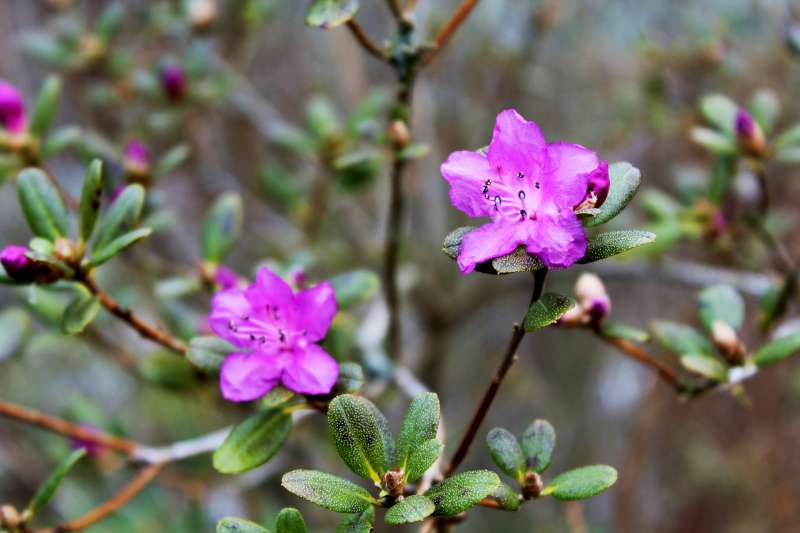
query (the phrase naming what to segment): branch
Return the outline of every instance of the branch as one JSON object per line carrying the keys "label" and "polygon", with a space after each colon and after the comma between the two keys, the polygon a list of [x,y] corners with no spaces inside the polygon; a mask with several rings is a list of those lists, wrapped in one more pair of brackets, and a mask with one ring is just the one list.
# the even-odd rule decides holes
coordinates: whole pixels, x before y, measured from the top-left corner
{"label": "branch", "polygon": [[651,369],[655,370],[658,376],[668,384],[680,392],[684,390],[684,385],[680,381],[676,372],[668,366],[631,342],[625,339],[604,336],[600,332],[595,331],[596,335],[605,342],[617,348],[626,355]]}
{"label": "branch", "polygon": [[103,306],[112,314],[127,324],[145,338],[161,345],[173,351],[183,355],[187,352],[188,348],[186,343],[161,328],[149,324],[142,319],[131,310],[123,307],[119,304],[107,293],[102,290],[96,283],[91,275],[83,275],[76,280],[83,284],[88,290],[98,298]]}
{"label": "branch", "polygon": [[473,441],[508,371],[516,359],[516,352],[526,332],[519,324],[514,323],[511,336],[500,366],[485,392],[483,397],[475,412],[467,430],[450,462],[443,471],[443,475],[447,477],[459,466],[466,456]]}
{"label": "branch", "polygon": [[386,60],[387,56],[383,50],[371,40],[367,33],[359,23],[353,19],[351,19],[346,23],[346,27],[350,30],[356,40],[366,52],[380,60]]}
{"label": "branch", "polygon": [[464,0],[456,10],[451,18],[439,32],[434,39],[434,49],[424,57],[422,61],[423,65],[428,64],[447,44],[452,38],[454,34],[462,24],[471,12],[478,4],[479,0]]}
{"label": "branch", "polygon": [[54,527],[56,528],[38,530],[37,533],[58,533],[83,530],[104,519],[125,505],[150,484],[163,468],[164,464],[151,464],[146,467],[113,497],[76,520]]}

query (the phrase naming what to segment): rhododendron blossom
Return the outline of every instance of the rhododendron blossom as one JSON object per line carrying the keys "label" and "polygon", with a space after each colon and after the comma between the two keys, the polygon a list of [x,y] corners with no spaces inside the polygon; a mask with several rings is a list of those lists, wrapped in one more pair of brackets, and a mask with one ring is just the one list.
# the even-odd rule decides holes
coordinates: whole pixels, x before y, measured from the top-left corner
{"label": "rhododendron blossom", "polygon": [[309,394],[324,394],[330,392],[338,376],[338,363],[316,343],[324,338],[337,311],[336,299],[332,285],[328,281],[295,293],[285,281],[267,268],[260,268],[255,283],[245,288],[233,288],[219,292],[213,299],[209,325],[216,334],[241,350],[226,356],[221,369],[221,392],[226,399],[234,401],[248,401],[262,396],[279,384],[298,393]]}
{"label": "rhododendron blossom", "polygon": [[486,154],[470,151],[453,152],[441,167],[441,173],[450,186],[450,197],[454,206],[471,217],[490,217],[492,221],[469,232],[463,238],[458,258],[458,265],[463,273],[471,272],[478,263],[511,253],[523,244],[528,253],[536,255],[549,268],[567,268],[585,255],[587,242],[584,229],[574,210],[600,206],[608,191],[608,162],[601,162],[594,152],[580,145],[564,142],[547,143],[536,123],[527,121],[514,110],[505,110],[497,116],[493,137]]}
{"label": "rhododendron blossom", "polygon": [[23,132],[27,126],[27,115],[23,97],[16,87],[4,80],[0,80],[0,126],[11,133],[17,134]]}

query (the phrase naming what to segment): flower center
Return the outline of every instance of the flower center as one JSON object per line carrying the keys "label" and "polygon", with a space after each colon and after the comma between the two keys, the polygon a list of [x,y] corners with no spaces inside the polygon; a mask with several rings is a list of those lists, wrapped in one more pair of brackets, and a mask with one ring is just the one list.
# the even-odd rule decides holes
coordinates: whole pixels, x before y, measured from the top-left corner
{"label": "flower center", "polygon": [[287,324],[279,306],[266,305],[263,310],[257,313],[243,315],[237,319],[229,319],[228,329],[247,343],[253,349],[268,347],[279,350],[292,348],[305,342],[307,331],[294,329]]}
{"label": "flower center", "polygon": [[537,209],[540,203],[541,193],[541,183],[538,176],[530,176],[522,172],[504,172],[502,168],[498,167],[496,177],[486,179],[481,188],[481,193],[485,200],[492,203],[492,218],[496,220],[501,218],[508,221],[519,222],[527,220],[537,220]]}

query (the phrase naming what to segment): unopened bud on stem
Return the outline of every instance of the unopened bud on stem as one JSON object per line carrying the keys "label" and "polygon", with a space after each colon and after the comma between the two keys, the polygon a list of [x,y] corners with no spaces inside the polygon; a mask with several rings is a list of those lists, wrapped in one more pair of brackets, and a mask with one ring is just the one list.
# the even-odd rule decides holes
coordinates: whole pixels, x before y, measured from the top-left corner
{"label": "unopened bud on stem", "polygon": [[759,158],[764,157],[767,151],[767,144],[763,131],[760,126],[746,110],[740,109],[737,113],[735,120],[735,129],[738,142],[742,149],[749,155]]}
{"label": "unopened bud on stem", "polygon": [[408,126],[404,120],[395,120],[390,123],[388,130],[388,136],[391,143],[395,146],[400,147],[404,147],[408,145],[410,141],[410,132]]}
{"label": "unopened bud on stem", "polygon": [[543,488],[543,482],[540,475],[532,470],[525,473],[525,475],[521,489],[523,497],[527,500],[539,497]]}
{"label": "unopened bud on stem", "polygon": [[715,345],[722,355],[732,363],[737,364],[743,364],[744,362],[747,350],[735,331],[730,325],[723,321],[717,320],[712,325],[712,339]]}

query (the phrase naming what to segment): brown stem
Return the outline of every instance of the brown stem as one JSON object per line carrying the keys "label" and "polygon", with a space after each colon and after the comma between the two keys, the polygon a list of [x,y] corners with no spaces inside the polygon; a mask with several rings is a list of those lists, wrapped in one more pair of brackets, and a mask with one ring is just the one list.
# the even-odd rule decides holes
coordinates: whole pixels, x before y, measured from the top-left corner
{"label": "brown stem", "polygon": [[101,521],[125,505],[149,485],[165,465],[159,463],[150,465],[144,468],[125,486],[115,495],[100,505],[94,508],[78,519],[59,525],[54,528],[38,530],[37,533],[58,533],[83,530]]}
{"label": "brown stem", "polygon": [[364,50],[374,57],[382,60],[386,60],[386,54],[380,47],[373,42],[360,24],[353,19],[352,19],[346,23],[347,28],[350,30],[356,40]]}
{"label": "brown stem", "polygon": [[142,337],[146,338],[180,354],[185,354],[188,349],[186,343],[160,328],[147,323],[131,310],[120,305],[108,294],[99,287],[91,275],[83,275],[77,279],[93,294],[98,298],[103,306],[112,314],[127,324],[139,333]]}
{"label": "brown stem", "polygon": [[390,357],[397,362],[399,358],[399,349],[401,333],[400,324],[399,293],[397,283],[397,267],[401,237],[401,230],[404,207],[404,198],[402,188],[402,177],[406,162],[396,155],[390,178],[390,202],[387,223],[387,232],[384,251],[385,293],[389,315],[389,320],[387,340],[387,347]]}
{"label": "brown stem", "polygon": [[447,44],[451,39],[455,33],[478,3],[480,0],[463,0],[450,19],[434,38],[434,48],[431,52],[427,54],[423,60],[423,64],[429,63]]}
{"label": "brown stem", "polygon": [[519,324],[513,323],[512,334],[500,365],[483,396],[473,416],[469,426],[456,451],[449,463],[443,470],[443,474],[446,478],[463,462],[469,450],[470,446],[482,423],[508,371],[516,359],[516,352],[526,332]]}
{"label": "brown stem", "polygon": [[671,368],[631,342],[625,339],[612,337],[608,337],[598,333],[597,336],[609,344],[618,348],[621,352],[642,364],[656,371],[657,375],[668,384],[678,390],[682,390],[683,386],[680,381],[676,372]]}
{"label": "brown stem", "polygon": [[114,450],[130,456],[134,454],[139,445],[135,442],[93,429],[82,425],[76,424],[24,407],[15,404],[0,400],[0,415],[9,418],[14,419],[80,440]]}

